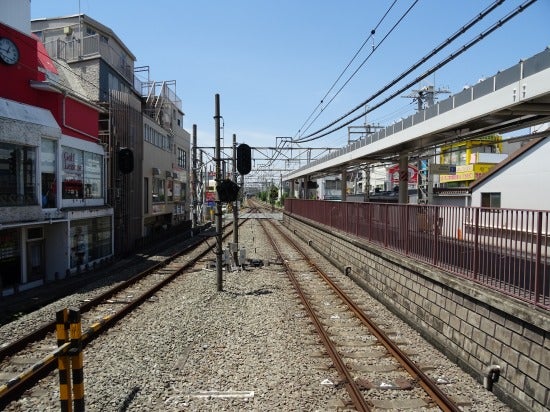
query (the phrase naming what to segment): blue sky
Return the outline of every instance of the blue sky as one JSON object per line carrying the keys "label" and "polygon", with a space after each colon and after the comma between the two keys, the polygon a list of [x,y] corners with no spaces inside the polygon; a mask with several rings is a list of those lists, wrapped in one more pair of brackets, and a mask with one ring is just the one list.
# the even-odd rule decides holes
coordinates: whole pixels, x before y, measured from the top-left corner
{"label": "blue sky", "polygon": [[[394,1],[390,0],[212,0],[208,1],[74,0],[31,0],[31,18],[62,16],[82,12],[112,29],[137,58],[136,66],[150,66],[151,81],[176,81],[176,91],[182,101],[185,114],[184,127],[191,132],[193,123],[197,125],[199,146],[212,146],[214,142],[214,95],[219,93],[226,145],[230,145],[233,133],[237,135],[237,141],[255,147],[275,146],[277,135],[294,137],[305,134],[303,126],[312,112],[317,119],[306,132],[318,130],[358,105],[420,59],[495,1],[491,0],[419,0],[388,37],[384,38],[415,0],[397,0],[370,40],[370,34]],[[550,0],[540,0],[418,85],[434,84],[455,93],[485,76],[489,76],[541,51],[550,45]],[[399,83],[409,82],[454,52],[525,1],[507,0],[489,16]],[[414,112],[416,106],[411,99],[399,97],[368,115],[368,122],[387,125]],[[305,145],[317,147],[341,147],[347,143],[347,128]],[[367,38],[367,44],[324,102],[333,99],[320,114],[314,111]],[[333,95],[357,68],[356,73],[338,95]]]}

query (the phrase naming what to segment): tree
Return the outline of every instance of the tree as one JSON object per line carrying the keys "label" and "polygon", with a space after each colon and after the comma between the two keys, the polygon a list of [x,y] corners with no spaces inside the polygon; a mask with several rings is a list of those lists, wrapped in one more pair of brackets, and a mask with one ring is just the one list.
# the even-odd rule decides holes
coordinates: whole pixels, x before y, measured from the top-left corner
{"label": "tree", "polygon": [[279,190],[276,186],[272,186],[269,191],[269,202],[272,206],[278,198]]}

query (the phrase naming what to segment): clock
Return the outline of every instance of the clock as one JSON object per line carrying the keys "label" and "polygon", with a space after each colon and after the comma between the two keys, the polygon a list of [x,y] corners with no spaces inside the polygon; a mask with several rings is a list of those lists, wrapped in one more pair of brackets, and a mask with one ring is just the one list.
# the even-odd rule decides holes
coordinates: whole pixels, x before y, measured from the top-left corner
{"label": "clock", "polygon": [[13,41],[9,39],[4,37],[0,37],[0,60],[4,63],[9,65],[13,65],[17,63],[19,59],[19,51],[16,45]]}

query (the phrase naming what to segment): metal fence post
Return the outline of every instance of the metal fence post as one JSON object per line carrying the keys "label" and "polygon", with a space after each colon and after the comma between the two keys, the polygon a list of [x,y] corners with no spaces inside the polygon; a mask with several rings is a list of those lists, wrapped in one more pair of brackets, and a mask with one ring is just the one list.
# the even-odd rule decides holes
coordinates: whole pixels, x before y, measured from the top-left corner
{"label": "metal fence post", "polygon": [[69,309],[70,337],[72,346],[70,352],[71,356],[72,378],[74,401],[74,408],[75,412],[82,412],[85,410],[84,397],[83,364],[82,343],[81,339],[82,335],[81,318],[80,309]]}
{"label": "metal fence post", "polygon": [[[59,385],[60,395],[60,404],[62,412],[72,412],[72,386],[70,376],[70,369],[69,356],[62,354],[58,356]],[[68,326],[68,310],[66,309],[61,310],[56,313],[56,325],[57,345],[59,347],[69,341]]]}
{"label": "metal fence post", "polygon": [[472,267],[473,279],[477,280],[479,271],[479,253],[480,255],[479,246],[479,229],[480,221],[479,223],[480,213],[480,208],[475,208],[474,227],[474,246]]}
{"label": "metal fence post", "polygon": [[535,303],[539,303],[541,296],[540,296],[542,284],[542,275],[543,271],[541,270],[542,262],[542,230],[543,212],[539,211],[537,214],[537,238],[536,242],[535,259],[535,268],[534,273],[535,277],[534,282],[534,299]]}

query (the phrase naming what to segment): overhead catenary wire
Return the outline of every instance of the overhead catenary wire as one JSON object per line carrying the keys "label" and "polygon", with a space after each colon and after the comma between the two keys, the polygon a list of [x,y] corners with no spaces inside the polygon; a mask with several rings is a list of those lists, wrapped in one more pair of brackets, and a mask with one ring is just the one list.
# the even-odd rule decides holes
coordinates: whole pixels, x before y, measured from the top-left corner
{"label": "overhead catenary wire", "polygon": [[[364,65],[367,61],[373,54],[383,43],[389,36],[398,26],[409,13],[419,0],[415,0],[414,2],[398,20],[386,34],[382,39],[372,50],[363,61],[341,87],[325,106],[317,115],[312,121],[309,126],[317,119],[334,99],[338,96],[343,89],[351,80]],[[296,139],[297,141],[301,139]]]}
{"label": "overhead catenary wire", "polygon": [[[365,111],[368,113],[378,108],[417,83],[433,73],[460,55],[494,31],[509,21],[538,0],[528,0],[521,5],[477,36],[472,40],[464,45],[457,51],[452,53],[443,60],[413,80],[402,87],[380,102]],[[344,123],[322,134],[316,135],[334,125],[360,108],[392,87],[397,82],[392,82],[375,94],[370,97],[354,109],[330,124],[319,130],[315,133],[308,136],[309,138],[300,139],[298,142],[302,143],[318,139],[328,135],[349,125],[362,117],[365,113],[361,113]]]}
{"label": "overhead catenary wire", "polygon": [[[330,128],[364,107],[368,103],[381,95],[434,56],[478,23],[502,4],[505,0],[498,0],[478,14],[430,52],[424,56],[394,79],[354,108],[327,125],[310,134],[299,139],[293,140],[296,142],[305,142],[317,139],[325,136],[350,124],[354,121],[366,114],[364,113],[327,133],[320,134]],[[496,29],[520,12],[538,0],[529,0],[521,5],[503,19],[498,22],[485,32],[482,32],[481,37],[474,43],[458,52],[453,58],[464,52],[488,34]],[[420,77],[412,83],[401,89],[397,94],[402,92],[435,71],[435,69]],[[367,113],[379,107],[381,105],[377,105],[368,109]],[[443,67],[439,63],[436,68]],[[452,60],[445,59],[446,63]],[[384,103],[389,100],[388,98]]]}
{"label": "overhead catenary wire", "polygon": [[[331,86],[319,103],[305,121],[298,131],[295,137],[301,133],[304,133],[308,130],[312,123],[309,124],[306,129],[302,131],[302,130],[313,116],[318,109],[323,105],[324,101],[329,95],[357,57],[371,38],[373,38],[376,31],[385,19],[395,4],[396,4],[397,0],[394,0],[381,18],[376,25],[371,31],[369,36],[367,37],[354,55]],[[352,76],[353,77],[357,71],[356,70]],[[321,112],[325,109],[323,108]]]}
{"label": "overhead catenary wire", "polygon": [[[322,104],[326,98],[334,88],[368,42],[374,35],[376,31],[385,19],[398,0],[394,0],[375,26],[371,31],[369,36],[364,41],[358,50],[341,73],[326,93],[324,97],[302,125],[300,129],[304,127]],[[280,149],[282,150],[290,140],[290,138],[287,140],[282,140],[280,143]],[[358,71],[358,69],[347,79],[346,84],[352,79]],[[318,114],[305,130],[308,130],[311,125],[319,116]],[[277,160],[278,156],[276,155],[274,159],[271,160],[270,164],[273,164]],[[301,129],[295,135],[294,139],[301,133]],[[329,104],[327,104],[321,111],[319,114],[323,112]],[[343,88],[342,86],[336,94],[340,93]],[[360,67],[364,65],[366,60],[366,59],[362,62]],[[373,51],[368,55],[371,56],[375,49],[373,46]],[[413,5],[417,3],[418,0],[416,0]],[[399,21],[403,19],[402,15]],[[336,96],[331,99],[332,102]],[[280,150],[278,153],[282,153]]]}

